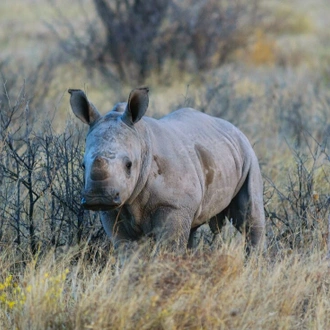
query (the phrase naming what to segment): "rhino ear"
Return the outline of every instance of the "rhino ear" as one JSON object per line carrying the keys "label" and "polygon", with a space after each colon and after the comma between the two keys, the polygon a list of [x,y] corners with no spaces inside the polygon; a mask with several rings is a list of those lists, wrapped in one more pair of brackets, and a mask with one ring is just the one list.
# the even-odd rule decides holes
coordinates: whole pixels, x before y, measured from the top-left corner
{"label": "rhino ear", "polygon": [[96,120],[102,116],[100,114],[93,104],[89,102],[85,94],[82,90],[76,89],[70,89],[67,91],[71,94],[70,101],[71,107],[73,112],[80,120],[89,125],[90,125],[96,121]]}
{"label": "rhino ear", "polygon": [[129,96],[127,105],[125,111],[122,116],[122,119],[124,123],[130,126],[131,126],[138,122],[143,116],[148,108],[149,100],[148,94],[149,90],[147,87],[142,87],[144,88],[139,88],[132,90]]}

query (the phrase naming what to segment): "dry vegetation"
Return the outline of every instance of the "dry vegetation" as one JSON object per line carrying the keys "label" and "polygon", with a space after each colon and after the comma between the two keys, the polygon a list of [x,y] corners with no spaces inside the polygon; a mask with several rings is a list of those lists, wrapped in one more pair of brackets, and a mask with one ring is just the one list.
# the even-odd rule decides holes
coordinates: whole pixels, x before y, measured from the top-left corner
{"label": "dry vegetation", "polygon": [[[2,78],[0,100],[0,329],[330,329],[330,292],[328,250],[329,232],[328,223],[330,199],[329,134],[330,95],[329,86],[330,60],[328,18],[330,10],[327,0],[307,1],[239,1],[198,1],[155,0],[153,9],[145,2],[137,11],[137,1],[112,1],[112,6],[105,7],[102,0],[83,0],[70,5],[65,1],[6,1],[0,3],[0,72]],[[69,116],[68,88],[84,88],[103,114],[139,83],[151,86],[149,115],[159,117],[180,106],[191,106],[233,122],[248,136],[258,155],[265,183],[264,201],[267,218],[268,249],[245,260],[241,238],[228,224],[223,234],[215,240],[205,227],[197,232],[195,249],[179,256],[164,253],[150,258],[148,242],[141,243],[140,248],[124,265],[120,264],[100,225],[97,214],[82,210],[79,203],[82,180],[81,160],[84,146],[84,130]],[[156,28],[149,22],[158,22]]]}
{"label": "dry vegetation", "polygon": [[181,256],[161,255],[151,261],[137,253],[128,264],[119,270],[111,255],[98,250],[98,256],[103,255],[103,260],[91,255],[83,248],[78,252],[71,251],[57,258],[51,253],[41,259],[35,257],[23,266],[20,262],[14,264],[15,254],[9,251],[2,253],[1,268],[3,273],[16,275],[4,278],[1,284],[1,312],[2,327],[6,329],[16,328],[21,329],[297,329],[325,329],[329,327],[329,284],[328,268],[322,259],[320,251],[315,250],[310,254],[293,254],[279,258],[257,255],[245,261],[243,255],[241,246],[224,244],[221,248],[211,252],[205,247],[191,255]]}

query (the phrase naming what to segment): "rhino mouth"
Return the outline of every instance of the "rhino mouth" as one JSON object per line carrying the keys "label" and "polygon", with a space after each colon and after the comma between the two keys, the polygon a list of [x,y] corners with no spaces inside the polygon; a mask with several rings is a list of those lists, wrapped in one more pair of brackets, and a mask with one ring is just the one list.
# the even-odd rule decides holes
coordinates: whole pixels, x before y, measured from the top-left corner
{"label": "rhino mouth", "polygon": [[88,210],[97,211],[102,211],[113,210],[121,206],[121,205],[120,201],[109,200],[103,196],[97,196],[95,197],[83,197],[81,200],[81,205],[82,205],[84,209]]}

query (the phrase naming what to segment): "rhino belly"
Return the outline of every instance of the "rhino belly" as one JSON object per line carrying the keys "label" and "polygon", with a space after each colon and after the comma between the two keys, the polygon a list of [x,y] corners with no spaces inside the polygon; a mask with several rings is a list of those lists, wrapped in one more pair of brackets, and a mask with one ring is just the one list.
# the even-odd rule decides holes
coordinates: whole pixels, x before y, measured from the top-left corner
{"label": "rhino belly", "polygon": [[212,196],[206,195],[201,204],[198,210],[195,215],[194,219],[192,223],[192,227],[196,227],[201,225],[208,221],[209,219],[223,211],[230,203],[233,198],[233,189],[222,189],[216,192],[212,192]]}

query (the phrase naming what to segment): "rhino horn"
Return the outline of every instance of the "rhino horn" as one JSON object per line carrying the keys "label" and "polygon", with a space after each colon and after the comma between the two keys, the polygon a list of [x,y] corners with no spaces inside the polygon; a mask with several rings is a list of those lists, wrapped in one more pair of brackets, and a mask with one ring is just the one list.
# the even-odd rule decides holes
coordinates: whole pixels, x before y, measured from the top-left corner
{"label": "rhino horn", "polygon": [[122,117],[123,122],[128,125],[131,126],[138,122],[143,116],[145,113],[148,107],[149,102],[148,91],[149,93],[149,88],[145,87],[140,87],[142,88],[137,88],[131,91],[130,95],[129,96],[127,106]]}
{"label": "rhino horn", "polygon": [[83,91],[78,89],[70,89],[67,91],[71,94],[70,101],[71,107],[73,112],[80,120],[89,125],[93,124],[93,123],[102,116],[100,114],[93,104],[88,101],[87,97]]}
{"label": "rhino horn", "polygon": [[109,173],[107,170],[107,163],[106,159],[100,156],[97,156],[94,160],[91,171],[90,175],[91,179],[95,181],[99,181],[107,179],[109,177]]}

